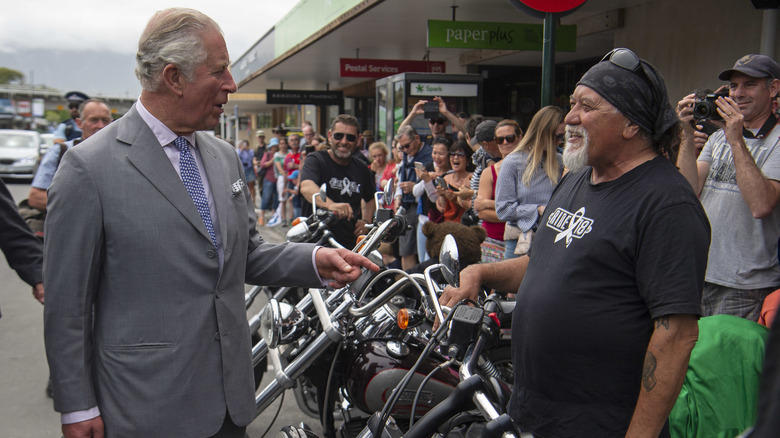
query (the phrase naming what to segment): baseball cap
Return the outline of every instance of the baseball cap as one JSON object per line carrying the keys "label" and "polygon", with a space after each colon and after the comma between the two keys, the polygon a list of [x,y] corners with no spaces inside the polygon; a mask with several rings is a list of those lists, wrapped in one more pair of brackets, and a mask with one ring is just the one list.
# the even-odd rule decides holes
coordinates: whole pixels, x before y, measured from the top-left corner
{"label": "baseball cap", "polygon": [[256,136],[265,136],[265,134],[263,130],[260,130],[256,131]]}
{"label": "baseball cap", "polygon": [[294,170],[288,177],[287,179],[292,180],[296,179],[297,178],[299,174],[299,170]]}
{"label": "baseball cap", "polygon": [[495,131],[497,122],[493,120],[485,120],[478,125],[477,126],[475,132],[475,137],[478,142],[483,142],[490,141],[494,140],[495,136]]}
{"label": "baseball cap", "polygon": [[276,137],[272,137],[269,142],[269,147],[276,146],[280,145],[279,144],[279,139]]}
{"label": "baseball cap", "polygon": [[719,74],[719,79],[724,80],[729,80],[731,76],[734,72],[738,72],[754,78],[761,78],[768,77],[776,79],[780,79],[780,65],[771,58],[765,55],[755,54],[748,54],[737,60],[732,69],[726,70]]}

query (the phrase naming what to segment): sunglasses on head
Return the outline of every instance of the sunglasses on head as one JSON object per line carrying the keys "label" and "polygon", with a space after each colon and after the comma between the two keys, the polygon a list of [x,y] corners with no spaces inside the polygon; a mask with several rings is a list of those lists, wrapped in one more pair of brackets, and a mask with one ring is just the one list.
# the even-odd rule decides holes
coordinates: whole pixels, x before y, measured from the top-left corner
{"label": "sunglasses on head", "polygon": [[620,67],[633,72],[638,72],[641,65],[641,61],[635,53],[629,49],[623,48],[616,48],[605,55],[600,62],[608,61]]}
{"label": "sunglasses on head", "polygon": [[350,142],[355,142],[357,138],[358,137],[354,134],[350,134],[338,132],[332,134],[333,139],[336,141],[340,141],[346,136],[347,141]]}
{"label": "sunglasses on head", "polygon": [[517,135],[513,134],[514,135],[509,135],[504,137],[500,136],[495,136],[495,140],[497,144],[503,144],[504,142],[505,141],[510,144],[515,142],[517,138]]}

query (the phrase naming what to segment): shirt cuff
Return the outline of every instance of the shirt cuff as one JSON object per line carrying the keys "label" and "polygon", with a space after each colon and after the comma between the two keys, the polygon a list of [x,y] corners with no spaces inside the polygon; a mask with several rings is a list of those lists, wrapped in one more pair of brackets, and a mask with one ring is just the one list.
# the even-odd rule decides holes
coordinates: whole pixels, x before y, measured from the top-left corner
{"label": "shirt cuff", "polygon": [[97,406],[95,406],[87,410],[70,412],[61,414],[61,424],[71,424],[86,421],[100,416],[100,412]]}
{"label": "shirt cuff", "polygon": [[319,249],[323,247],[320,246],[315,246],[315,248],[313,252],[312,253],[312,264],[314,268],[315,273],[318,279],[318,280],[323,287],[326,287],[329,283],[329,281],[325,280],[323,280],[318,271],[316,261],[316,254]]}

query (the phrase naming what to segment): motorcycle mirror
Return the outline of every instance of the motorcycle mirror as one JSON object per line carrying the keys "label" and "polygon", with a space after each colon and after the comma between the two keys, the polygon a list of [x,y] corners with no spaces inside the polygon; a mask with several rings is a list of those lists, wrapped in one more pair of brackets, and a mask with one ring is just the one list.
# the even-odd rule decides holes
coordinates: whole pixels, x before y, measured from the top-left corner
{"label": "motorcycle mirror", "polygon": [[441,272],[448,284],[454,287],[459,287],[459,273],[460,269],[459,262],[459,257],[457,244],[454,237],[450,234],[446,235],[442,244],[439,256],[439,263],[442,265]]}
{"label": "motorcycle mirror", "polygon": [[393,202],[395,186],[394,178],[390,178],[387,182],[384,187],[383,202],[385,206],[391,206]]}

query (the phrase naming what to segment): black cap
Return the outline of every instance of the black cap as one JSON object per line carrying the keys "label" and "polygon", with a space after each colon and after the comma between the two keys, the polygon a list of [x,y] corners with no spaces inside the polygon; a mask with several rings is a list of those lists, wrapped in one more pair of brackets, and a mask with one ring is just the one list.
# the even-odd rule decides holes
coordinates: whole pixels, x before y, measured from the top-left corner
{"label": "black cap", "polygon": [[775,79],[780,79],[780,65],[771,58],[765,55],[755,54],[750,54],[742,57],[734,64],[733,68],[723,71],[718,77],[722,80],[729,80],[731,76],[734,72],[738,72],[754,78],[762,78],[767,77]]}
{"label": "black cap", "polygon": [[81,92],[77,91],[71,91],[65,94],[65,99],[70,102],[76,103],[80,103],[85,101],[89,99],[89,96]]}
{"label": "black cap", "polygon": [[497,122],[493,120],[485,120],[479,124],[478,124],[475,130],[475,137],[478,142],[486,142],[491,141],[495,139],[495,131],[497,124]]}

